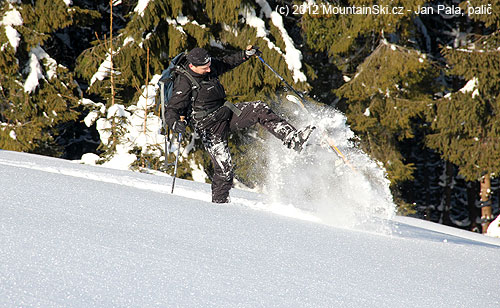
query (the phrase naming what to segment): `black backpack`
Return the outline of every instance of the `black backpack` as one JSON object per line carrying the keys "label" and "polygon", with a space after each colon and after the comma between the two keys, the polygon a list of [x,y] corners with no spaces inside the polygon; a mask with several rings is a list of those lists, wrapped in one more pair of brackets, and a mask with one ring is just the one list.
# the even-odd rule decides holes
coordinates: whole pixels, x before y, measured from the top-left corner
{"label": "black backpack", "polygon": [[191,102],[194,103],[198,94],[200,86],[198,82],[186,71],[187,60],[186,59],[186,54],[183,52],[173,58],[170,63],[168,67],[163,71],[160,79],[158,83],[160,90],[160,100],[157,104],[157,111],[160,104],[160,115],[161,113],[162,126],[167,133],[166,112],[166,107],[169,101],[172,96],[172,92],[175,79],[181,74],[185,76],[190,80],[192,87],[192,93]]}

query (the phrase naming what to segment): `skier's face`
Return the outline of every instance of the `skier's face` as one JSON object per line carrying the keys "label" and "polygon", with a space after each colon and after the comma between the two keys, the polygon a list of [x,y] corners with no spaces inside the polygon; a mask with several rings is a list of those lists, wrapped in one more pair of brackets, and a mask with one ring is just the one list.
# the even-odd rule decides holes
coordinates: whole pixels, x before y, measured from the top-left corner
{"label": "skier's face", "polygon": [[190,69],[194,72],[198,74],[202,75],[206,74],[210,72],[210,68],[211,62],[208,62],[207,64],[200,66],[195,66],[191,64],[189,64]]}

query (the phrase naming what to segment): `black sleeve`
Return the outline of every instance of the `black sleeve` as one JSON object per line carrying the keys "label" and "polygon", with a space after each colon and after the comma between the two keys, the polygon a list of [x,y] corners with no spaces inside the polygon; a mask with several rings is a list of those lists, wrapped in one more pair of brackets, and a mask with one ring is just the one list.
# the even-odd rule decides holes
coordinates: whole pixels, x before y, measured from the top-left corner
{"label": "black sleeve", "polygon": [[230,55],[224,56],[221,60],[215,59],[213,57],[211,67],[215,72],[218,75],[224,74],[226,72],[234,68],[243,63],[249,59],[246,55],[244,51],[240,51]]}
{"label": "black sleeve", "polygon": [[189,80],[181,75],[175,79],[171,99],[167,102],[166,113],[166,121],[169,126],[172,127],[174,122],[180,119],[180,116],[186,116],[188,110],[191,103],[191,95],[192,89]]}

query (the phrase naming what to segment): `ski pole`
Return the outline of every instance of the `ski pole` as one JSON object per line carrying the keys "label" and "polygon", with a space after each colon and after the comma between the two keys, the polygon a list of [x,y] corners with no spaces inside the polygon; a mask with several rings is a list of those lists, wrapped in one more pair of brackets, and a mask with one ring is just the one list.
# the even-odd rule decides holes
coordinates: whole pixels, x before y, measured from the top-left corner
{"label": "ski pole", "polygon": [[258,56],[258,59],[272,71],[286,86],[298,96],[300,97],[301,101],[297,101],[300,105],[301,107],[305,109],[305,105],[303,103],[304,99],[302,94],[294,89],[287,81],[272,68],[269,64],[265,62],[261,56]]}
{"label": "ski pole", "polygon": [[[172,185],[171,194],[173,194],[177,175],[178,163],[180,152],[180,145],[182,137],[182,133],[178,133],[178,146],[177,153],[174,166],[173,179]],[[184,121],[185,117],[184,116],[180,116],[180,120],[183,121]]]}
{"label": "ski pole", "polygon": [[[300,104],[298,105],[309,114],[308,110],[306,108],[304,103],[305,99],[301,93],[297,91],[280,75],[267,63],[264,61],[262,57],[258,56],[259,60],[271,70],[284,84],[300,98],[300,101],[296,100],[294,100],[294,102]],[[356,171],[356,170],[341,151],[336,147],[332,139],[324,133],[324,136],[323,136],[326,140],[331,149],[354,171]]]}
{"label": "ski pole", "polygon": [[164,167],[166,171],[167,169],[170,165],[168,162],[168,158],[170,153],[170,147],[169,142],[170,128],[168,127],[166,128],[165,143],[164,141],[165,152]]}

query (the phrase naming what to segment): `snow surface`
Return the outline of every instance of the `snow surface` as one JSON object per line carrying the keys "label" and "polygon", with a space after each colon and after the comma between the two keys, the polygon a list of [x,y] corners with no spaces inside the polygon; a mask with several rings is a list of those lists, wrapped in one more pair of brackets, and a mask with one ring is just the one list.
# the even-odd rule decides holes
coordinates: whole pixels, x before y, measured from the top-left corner
{"label": "snow surface", "polygon": [[478,84],[478,79],[475,77],[472,78],[472,79],[468,81],[464,87],[459,90],[459,91],[463,93],[472,92],[472,98],[473,98],[478,95],[479,95],[479,92],[477,88]]}
{"label": "snow surface", "polygon": [[52,58],[39,46],[32,48],[29,54],[30,58],[29,63],[27,70],[29,74],[24,84],[24,91],[30,93],[34,91],[39,85],[39,80],[44,78],[42,66],[39,62],[45,60],[46,64],[46,73],[49,79],[53,78],[57,75],[56,71],[58,66],[56,61]]}
{"label": "snow surface", "polygon": [[275,45],[267,36],[268,31],[266,30],[266,26],[264,20],[257,16],[254,8],[247,6],[243,7],[240,13],[244,18],[246,24],[256,29],[257,37],[261,37],[268,42],[268,48],[276,50],[279,54],[283,55],[289,69],[292,70],[294,82],[305,82],[307,79],[305,75],[301,70],[302,66],[302,55],[300,50],[296,49],[293,41],[285,29],[282,16],[271,9],[270,5],[264,0],[258,0],[257,2],[268,20],[270,18],[273,23],[279,30],[285,45],[285,53],[282,52],[280,48]]}
{"label": "snow surface", "polygon": [[11,130],[9,134],[10,137],[15,140],[17,139],[17,135],[14,130]]}
{"label": "snow surface", "polygon": [[111,67],[111,62],[112,58],[110,53],[106,53],[106,59],[102,62],[97,71],[92,77],[89,85],[93,85],[97,80],[101,81],[105,78],[110,75]]}
{"label": "snow surface", "polygon": [[150,1],[151,0],[139,0],[135,8],[134,7],[134,12],[136,12],[142,17],[144,14],[144,12],[148,5]]}
{"label": "snow surface", "polygon": [[43,78],[43,73],[42,68],[35,53],[31,52],[30,53],[30,58],[28,68],[29,74],[24,84],[24,91],[30,93],[32,92],[38,87],[39,83],[39,79]]}
{"label": "snow surface", "polygon": [[266,17],[271,19],[273,24],[277,27],[280,33],[285,44],[285,52],[284,57],[289,69],[293,72],[293,76],[294,82],[303,82],[307,81],[305,74],[301,71],[302,65],[302,55],[301,51],[294,47],[294,43],[284,26],[283,19],[282,15],[277,12],[278,11],[273,10],[266,0],[257,0],[256,2],[258,3]]}
{"label": "snow surface", "polygon": [[[279,216],[264,195],[234,189],[232,205],[218,205],[210,203],[210,188],[207,184],[178,180],[174,196],[170,194],[171,177],[161,174],[144,174],[92,166],[46,157],[0,150],[1,185],[0,228],[0,306],[5,307],[257,307],[500,307],[498,287],[500,240],[409,218],[398,217],[390,221],[378,223],[388,226],[390,232],[377,233],[325,224],[318,213],[306,212],[295,207],[282,207],[282,213],[295,218]],[[337,199],[331,199],[331,207],[339,206]]]}
{"label": "snow surface", "polygon": [[500,215],[492,222],[491,223],[488,228],[487,233],[488,236],[500,238]]}
{"label": "snow surface", "polygon": [[[9,9],[4,15],[0,21],[0,26],[5,26],[5,32],[10,44],[16,52],[19,43],[21,38],[19,33],[15,30],[14,26],[20,26],[24,23],[20,12],[16,10],[12,4],[9,4]],[[3,44],[1,50],[3,51],[4,47]],[[12,3],[14,2],[9,2]]]}

